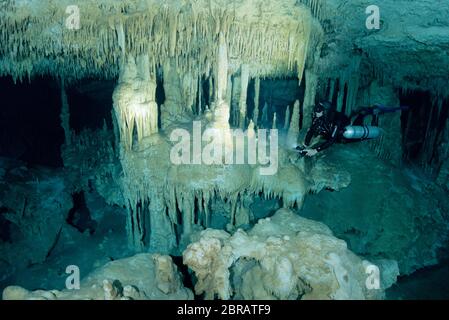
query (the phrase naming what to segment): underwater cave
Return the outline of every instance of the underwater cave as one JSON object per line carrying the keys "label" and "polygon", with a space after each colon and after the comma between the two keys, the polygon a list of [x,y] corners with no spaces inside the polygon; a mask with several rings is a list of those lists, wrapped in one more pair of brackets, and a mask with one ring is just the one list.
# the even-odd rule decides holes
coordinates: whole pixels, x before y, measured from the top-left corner
{"label": "underwater cave", "polygon": [[3,300],[214,300],[364,300],[449,299],[449,57],[449,2],[378,0],[380,16],[368,13],[365,1],[321,0],[203,0],[191,1],[125,0],[71,1],[9,0],[0,2],[0,290]]}

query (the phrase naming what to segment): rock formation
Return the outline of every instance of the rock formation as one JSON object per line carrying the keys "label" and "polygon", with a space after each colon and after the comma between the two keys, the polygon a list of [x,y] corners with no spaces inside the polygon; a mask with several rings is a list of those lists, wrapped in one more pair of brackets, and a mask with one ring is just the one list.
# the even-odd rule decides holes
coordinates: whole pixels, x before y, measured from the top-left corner
{"label": "rock formation", "polygon": [[29,291],[21,287],[15,286],[7,287],[3,292],[3,300],[150,300],[189,300],[193,299],[193,295],[191,291],[183,287],[180,276],[170,257],[166,256],[146,254],[140,254],[129,258],[113,261],[94,271],[81,281],[79,289],[66,289],[62,291],[54,290],[45,291],[43,290]]}
{"label": "rock formation", "polygon": [[[195,286],[195,294],[203,294],[206,299],[217,297],[221,299],[362,299],[376,299],[381,298],[386,287],[379,286],[376,290],[367,288],[369,267],[378,268],[377,266],[358,257],[348,249],[345,242],[334,237],[331,231],[325,225],[299,217],[287,209],[280,209],[273,217],[260,220],[249,232],[238,230],[232,235],[220,230],[207,229],[191,237],[193,241],[183,253],[184,262],[194,271],[197,279]],[[391,285],[390,277],[396,277],[399,273],[397,269],[384,269],[385,284]]]}

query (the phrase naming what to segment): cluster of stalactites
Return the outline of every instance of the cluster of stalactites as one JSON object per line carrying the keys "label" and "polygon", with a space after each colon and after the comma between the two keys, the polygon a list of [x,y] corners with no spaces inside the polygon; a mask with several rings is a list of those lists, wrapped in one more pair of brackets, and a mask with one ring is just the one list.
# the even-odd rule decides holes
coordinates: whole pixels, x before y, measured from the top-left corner
{"label": "cluster of stalactites", "polygon": [[[207,228],[211,226],[213,204],[219,200],[229,209],[229,219],[227,227],[233,229],[243,224],[249,223],[254,218],[247,205],[259,196],[264,200],[275,199],[283,199],[285,207],[301,206],[305,192],[290,194],[283,191],[283,187],[277,185],[270,189],[268,181],[260,182],[252,181],[243,189],[239,192],[230,192],[217,186],[211,189],[201,189],[195,190],[187,189],[179,185],[168,184],[160,193],[154,191],[152,185],[138,178],[138,182],[129,181],[126,190],[129,197],[126,201],[129,206],[129,213],[127,225],[130,242],[130,246],[141,251],[147,246],[154,246],[150,238],[156,239],[153,233],[165,234],[166,243],[161,244],[162,239],[158,239],[159,245],[167,250],[166,254],[177,245],[175,238],[187,238],[195,229],[195,225]],[[153,229],[148,229],[146,221],[152,220]],[[143,239],[145,235],[149,235],[150,243],[145,243]],[[181,233],[176,235],[176,230]]]}
{"label": "cluster of stalactites", "polygon": [[[97,2],[79,1],[77,5],[81,16],[79,30],[69,28],[65,23],[68,17],[66,9],[71,3],[62,1],[56,5],[51,6],[32,4],[42,9],[34,12],[26,3],[20,8],[21,14],[11,9],[0,13],[0,75],[10,74],[17,79],[42,73],[59,75],[68,81],[88,77],[113,78],[120,72],[119,66],[124,53],[136,57],[145,53],[158,65],[162,65],[169,58],[174,58],[179,71],[183,73],[208,75],[214,73],[219,33],[223,34],[227,41],[229,56],[238,62],[237,67],[247,62],[253,76],[281,76],[295,72],[302,74],[310,33],[312,17],[308,8],[277,0],[269,3],[260,0],[246,1],[237,4],[219,0],[203,1],[182,5],[173,1],[169,2],[151,0],[143,1]],[[277,14],[277,8],[289,5],[290,12]],[[245,10],[250,10],[250,16],[246,17]]]}
{"label": "cluster of stalactites", "polygon": [[131,149],[135,138],[138,142],[154,133],[158,132],[158,107],[156,101],[156,83],[155,72],[150,66],[154,65],[149,62],[148,55],[141,55],[136,59],[129,57],[122,67],[119,83],[115,90],[113,95],[114,109],[119,131],[121,145],[127,150]]}
{"label": "cluster of stalactites", "polygon": [[[343,111],[349,115],[357,106],[357,94],[358,94],[361,81],[360,66],[361,60],[361,56],[354,56],[349,66],[345,69],[340,71],[338,75],[334,78],[327,79],[327,83],[321,86],[322,91],[320,95],[322,99],[334,102],[338,111]],[[312,73],[312,77],[316,76]]]}
{"label": "cluster of stalactites", "polygon": [[326,19],[328,15],[328,13],[326,9],[326,1],[324,0],[300,0],[298,1],[312,9],[311,10],[314,16],[320,20]]}

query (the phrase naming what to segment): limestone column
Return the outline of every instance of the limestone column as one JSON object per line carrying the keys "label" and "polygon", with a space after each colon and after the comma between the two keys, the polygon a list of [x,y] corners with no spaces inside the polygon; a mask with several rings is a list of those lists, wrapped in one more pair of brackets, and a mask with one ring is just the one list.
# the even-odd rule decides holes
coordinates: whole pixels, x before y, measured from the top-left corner
{"label": "limestone column", "polygon": [[150,251],[157,252],[163,254],[169,254],[176,245],[176,237],[174,227],[169,218],[166,214],[166,208],[162,200],[157,194],[151,198],[148,208],[149,208],[149,216],[148,218],[150,222],[149,226],[149,230],[145,231],[150,233],[150,237],[149,244]]}
{"label": "limestone column", "polygon": [[298,100],[297,100],[294,105],[293,111],[291,119],[290,125],[287,136],[287,143],[288,147],[293,147],[297,146],[297,142],[299,131],[299,126],[300,108],[300,104]]}
{"label": "limestone column", "polygon": [[304,99],[303,110],[303,125],[302,127],[307,129],[311,126],[312,120],[312,113],[315,102],[317,86],[318,82],[318,78],[316,74],[310,70],[306,69],[305,73],[306,79],[306,86]]}
{"label": "limestone column", "polygon": [[239,105],[241,90],[241,79],[240,75],[235,75],[233,79],[232,92],[231,102],[232,118],[232,122],[233,126],[237,126],[238,125],[239,117]]}
{"label": "limestone column", "polygon": [[[189,119],[189,116],[192,112],[192,108],[196,94],[192,91],[193,83],[193,77],[190,75],[185,75],[181,78],[176,68],[176,63],[175,59],[167,59],[162,67],[164,80],[163,84],[165,95],[165,101],[163,107],[161,107],[161,124],[162,128],[165,128],[175,121],[185,121]],[[202,103],[200,98],[200,108]]]}
{"label": "limestone column", "polygon": [[219,37],[219,41],[218,52],[216,88],[217,94],[217,99],[215,103],[214,117],[215,127],[224,128],[228,128],[229,126],[230,109],[229,104],[225,101],[227,89],[228,71],[228,65],[227,46],[223,32],[220,32]]}
{"label": "limestone column", "polygon": [[182,76],[181,87],[182,97],[183,101],[184,113],[192,114],[193,110],[193,106],[195,101],[196,93],[196,88],[193,75],[189,72],[187,72]]}
{"label": "limestone column", "polygon": [[214,89],[213,78],[212,74],[211,74],[208,79],[209,85],[209,104],[212,105],[212,101],[214,100]]}
{"label": "limestone column", "polygon": [[287,106],[286,112],[285,115],[284,126],[284,130],[288,130],[289,126],[290,118],[290,106]]}
{"label": "limestone column", "polygon": [[197,86],[198,103],[198,114],[201,115],[202,113],[202,89],[201,74],[198,76],[197,83],[198,88]]}
{"label": "limestone column", "polygon": [[121,72],[118,84],[113,93],[113,104],[119,128],[121,144],[127,149],[131,149],[133,144],[133,136],[134,128],[136,128],[138,141],[154,133],[158,132],[158,107],[156,103],[156,82],[155,71],[150,65],[148,55],[141,55],[136,60],[130,56],[126,63],[121,68]]}
{"label": "limestone column", "polygon": [[257,127],[258,122],[259,110],[260,90],[260,78],[258,77],[255,78],[254,86],[255,94],[254,99],[254,103],[253,122],[256,127]]}
{"label": "limestone column", "polygon": [[244,129],[246,126],[247,102],[248,83],[249,81],[249,67],[246,63],[241,66],[241,91],[239,105],[240,114],[239,115],[239,124],[240,128]]}
{"label": "limestone column", "polygon": [[226,94],[226,99],[225,99],[227,103],[231,106],[232,94],[232,75],[230,72],[228,75],[227,87]]}
{"label": "limestone column", "polygon": [[217,96],[218,102],[224,101],[226,97],[227,92],[228,78],[228,59],[227,46],[223,32],[220,32],[219,37],[218,61],[217,77],[216,81],[217,85]]}
{"label": "limestone column", "polygon": [[192,229],[194,222],[194,209],[195,207],[193,202],[193,198],[189,199],[185,196],[184,195],[182,202],[182,215],[183,233],[183,237],[187,239],[188,236],[192,233]]}
{"label": "limestone column", "polygon": [[228,159],[233,151],[233,138],[231,133],[229,119],[230,121],[230,106],[226,100],[228,80],[228,55],[226,39],[223,32],[220,32],[219,37],[219,41],[217,63],[216,95],[215,108],[213,111],[213,127],[222,131],[220,136],[221,142],[220,149],[224,144],[224,158]]}
{"label": "limestone column", "polygon": [[136,97],[136,99],[140,104],[137,108],[136,124],[139,141],[146,137],[158,132],[158,107],[156,101],[156,89],[157,85],[156,80],[156,71],[154,66],[150,65],[149,56],[147,55],[139,55],[136,60],[137,64],[138,77],[142,82],[142,87],[137,89],[142,96],[140,99]]}

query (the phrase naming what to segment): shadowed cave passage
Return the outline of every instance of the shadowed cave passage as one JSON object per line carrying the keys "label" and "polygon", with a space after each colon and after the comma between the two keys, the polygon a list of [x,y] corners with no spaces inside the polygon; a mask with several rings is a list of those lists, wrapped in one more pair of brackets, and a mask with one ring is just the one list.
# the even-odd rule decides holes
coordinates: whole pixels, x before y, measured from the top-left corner
{"label": "shadowed cave passage", "polygon": [[[57,167],[62,165],[62,159],[60,153],[60,148],[64,141],[64,134],[62,129],[59,125],[60,105],[60,97],[58,85],[55,81],[49,78],[35,78],[30,82],[14,83],[11,77],[1,77],[0,82],[0,98],[2,106],[0,110],[0,156],[8,157],[24,161],[31,164],[52,166]],[[44,107],[45,112],[41,112]]]}
{"label": "shadowed cave passage", "polygon": [[115,81],[109,81],[90,79],[84,79],[66,88],[70,115],[70,128],[74,130],[75,134],[79,134],[84,129],[92,129],[90,130],[101,129],[105,123],[109,129],[112,129],[112,94],[115,85]]}
{"label": "shadowed cave passage", "polygon": [[444,133],[445,125],[449,115],[449,99],[435,99],[430,92],[416,91],[411,92],[402,94],[400,98],[402,105],[410,107],[410,109],[403,112],[401,117],[402,127],[402,135],[404,158],[406,161],[421,167],[433,176],[438,172],[444,159],[446,150],[442,150],[439,144]]}

